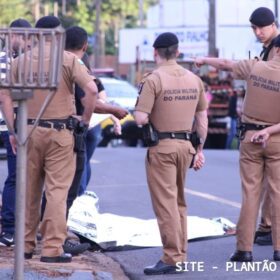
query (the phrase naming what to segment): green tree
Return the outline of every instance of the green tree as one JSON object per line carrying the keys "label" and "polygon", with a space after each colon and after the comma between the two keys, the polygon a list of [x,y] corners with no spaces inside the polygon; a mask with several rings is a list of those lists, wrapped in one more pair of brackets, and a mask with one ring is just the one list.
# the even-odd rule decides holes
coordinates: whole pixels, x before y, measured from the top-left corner
{"label": "green tree", "polygon": [[[118,35],[119,28],[135,28],[138,24],[138,16],[139,12],[138,1],[124,0],[102,0],[100,27],[101,33],[105,34],[105,54],[115,54],[116,48],[115,46]],[[95,8],[96,1],[90,0],[76,1],[78,0],[67,1],[67,15],[61,15],[62,22],[67,26],[74,24],[84,27],[90,36],[94,33],[95,21],[96,17]],[[159,0],[145,0],[143,8],[144,14],[149,6],[156,4]],[[58,1],[61,6],[62,0]]]}
{"label": "green tree", "polygon": [[0,26],[3,27],[7,27],[10,23],[12,21],[15,19],[20,18],[24,18],[33,22],[33,16],[31,12],[29,11],[32,11],[32,6],[31,1],[17,0],[8,0],[10,1],[4,0],[0,0]]}

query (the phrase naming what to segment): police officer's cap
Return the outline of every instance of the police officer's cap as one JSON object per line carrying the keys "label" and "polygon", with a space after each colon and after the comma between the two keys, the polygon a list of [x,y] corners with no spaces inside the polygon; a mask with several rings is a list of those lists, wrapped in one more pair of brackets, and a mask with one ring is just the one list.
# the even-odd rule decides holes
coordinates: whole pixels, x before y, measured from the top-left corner
{"label": "police officer's cap", "polygon": [[260,7],[255,10],[254,10],[249,19],[250,22],[255,25],[259,27],[262,27],[270,25],[275,22],[275,17],[272,11],[269,9],[265,7]]}
{"label": "police officer's cap", "polygon": [[45,16],[41,18],[36,22],[36,23],[35,27],[38,28],[54,28],[58,27],[61,23],[59,19],[57,17],[53,16]]}
{"label": "police officer's cap", "polygon": [[19,18],[20,19],[17,19],[11,22],[10,25],[11,28],[16,28],[14,27],[23,28],[30,28],[32,27],[30,23],[27,20]]}
{"label": "police officer's cap", "polygon": [[156,39],[153,45],[153,46],[155,49],[162,48],[167,48],[174,45],[178,44],[178,40],[177,36],[173,33],[169,32],[165,32],[165,33],[160,34]]}

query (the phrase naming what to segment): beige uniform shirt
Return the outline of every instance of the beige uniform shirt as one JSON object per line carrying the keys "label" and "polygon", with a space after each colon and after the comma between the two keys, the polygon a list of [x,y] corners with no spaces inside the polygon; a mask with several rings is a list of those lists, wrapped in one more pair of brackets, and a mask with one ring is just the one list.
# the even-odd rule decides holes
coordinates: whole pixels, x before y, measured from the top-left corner
{"label": "beige uniform shirt", "polygon": [[[92,77],[88,73],[87,69],[81,60],[71,53],[64,50],[63,57],[63,63],[61,76],[59,85],[55,94],[52,100],[48,106],[41,119],[64,119],[76,113],[73,87],[76,82],[82,89],[88,82],[92,81]],[[39,89],[35,90],[33,98],[29,99],[27,103],[28,105],[28,118],[36,118],[50,90],[44,90]],[[46,43],[45,50],[44,68],[46,83],[48,76],[48,69],[50,58],[50,45]],[[24,59],[24,54],[13,61],[13,76],[16,82],[19,78],[18,69],[19,59],[22,64]],[[37,69],[38,65],[38,49],[35,47],[32,61],[33,69]],[[36,71],[33,71],[33,80],[38,79]]]}
{"label": "beige uniform shirt", "polygon": [[135,110],[148,113],[150,121],[159,132],[191,131],[193,123],[195,112],[201,111],[207,109],[207,102],[202,81],[196,75],[180,66],[173,59],[162,64],[148,76],[146,76],[140,85],[140,93]]}
{"label": "beige uniform shirt", "polygon": [[236,63],[233,68],[235,78],[242,79],[247,81],[247,92],[245,96],[244,103],[242,121],[259,124],[275,124],[280,122],[280,112],[279,108],[280,100],[280,56],[276,55],[269,61],[243,60]]}

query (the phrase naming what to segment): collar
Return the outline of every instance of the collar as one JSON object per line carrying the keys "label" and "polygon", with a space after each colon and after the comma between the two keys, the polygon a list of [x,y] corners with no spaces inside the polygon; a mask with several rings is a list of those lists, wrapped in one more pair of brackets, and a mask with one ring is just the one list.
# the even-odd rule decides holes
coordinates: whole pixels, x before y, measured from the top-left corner
{"label": "collar", "polygon": [[165,60],[159,63],[158,66],[166,66],[177,65],[177,63],[175,59],[170,59],[172,60]]}

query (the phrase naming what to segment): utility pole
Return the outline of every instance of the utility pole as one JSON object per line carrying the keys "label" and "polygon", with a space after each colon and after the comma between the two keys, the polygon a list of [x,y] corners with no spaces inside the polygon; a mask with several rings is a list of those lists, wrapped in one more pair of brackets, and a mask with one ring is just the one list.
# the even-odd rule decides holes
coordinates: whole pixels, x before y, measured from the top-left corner
{"label": "utility pole", "polygon": [[101,59],[100,58],[101,51],[100,49],[101,43],[100,20],[101,8],[101,4],[102,0],[97,0],[93,2],[95,2],[96,18],[95,22],[95,26],[94,30],[95,30],[94,50],[94,54],[95,68],[99,68],[100,66]]}
{"label": "utility pole", "polygon": [[208,55],[211,56],[215,57],[219,54],[217,54],[216,43],[216,0],[208,0],[209,4],[209,10],[208,35],[208,44],[209,42],[208,49]]}
{"label": "utility pole", "polygon": [[278,26],[278,0],[275,0],[274,2],[274,6],[275,20],[275,21]]}
{"label": "utility pole", "polygon": [[36,0],[34,4],[34,8],[35,12],[34,10],[35,17],[36,22],[40,17],[40,0]]}
{"label": "utility pole", "polygon": [[66,13],[66,0],[62,0],[62,15],[65,15]]}
{"label": "utility pole", "polygon": [[54,11],[54,16],[58,17],[58,3],[56,0],[54,3],[54,9],[53,7]]}
{"label": "utility pole", "polygon": [[162,28],[164,24],[164,19],[163,21],[164,17],[164,7],[163,0],[159,0],[159,27]]}
{"label": "utility pole", "polygon": [[139,0],[138,2],[139,14],[139,26],[142,27],[143,27],[144,23],[143,25],[144,21],[143,14],[143,0]]}

